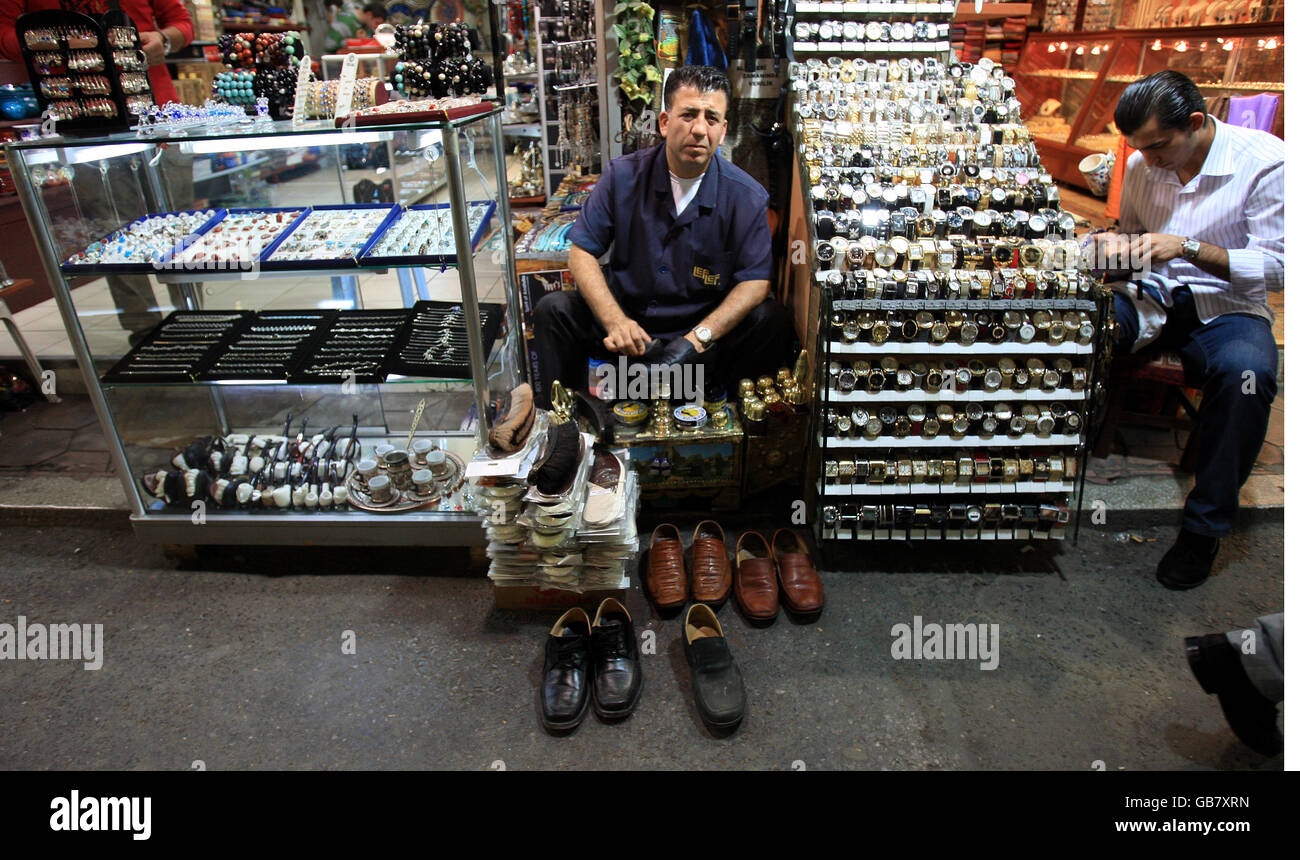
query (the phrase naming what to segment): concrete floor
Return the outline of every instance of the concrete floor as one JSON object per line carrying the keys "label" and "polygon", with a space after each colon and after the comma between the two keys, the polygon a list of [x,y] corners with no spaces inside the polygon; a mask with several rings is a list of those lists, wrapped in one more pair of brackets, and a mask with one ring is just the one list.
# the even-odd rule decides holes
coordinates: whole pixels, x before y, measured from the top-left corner
{"label": "concrete floor", "polygon": [[[655,654],[642,656],[647,684],[637,712],[623,724],[603,724],[593,714],[567,737],[550,736],[539,724],[536,697],[544,637],[557,614],[495,611],[488,584],[463,555],[419,550],[208,548],[194,561],[178,563],[119,528],[6,527],[0,546],[0,622],[103,623],[105,662],[98,672],[67,662],[5,662],[0,680],[0,769],[187,769],[200,760],[208,770],[396,768],[529,768],[850,769],[1092,769],[1101,760],[1108,770],[1281,769],[1281,759],[1265,760],[1235,741],[1213,699],[1199,691],[1181,653],[1182,636],[1238,627],[1282,606],[1283,526],[1261,522],[1225,542],[1214,579],[1191,593],[1171,593],[1154,582],[1153,567],[1175,534],[1170,526],[1142,530],[1152,543],[1119,542],[1115,532],[1085,525],[1078,544],[1026,550],[998,547],[975,556],[959,548],[872,548],[872,571],[826,573],[828,608],[817,623],[797,626],[785,615],[767,629],[751,628],[730,604],[719,615],[746,681],[751,710],[739,730],[724,739],[709,734],[696,716],[680,639],[680,619],[655,618],[636,588],[628,603],[634,615],[655,637]],[[894,661],[890,629],[918,615],[927,621],[1000,624],[1000,666],[991,672],[967,662]],[[356,654],[341,653],[346,630],[356,634]]]}

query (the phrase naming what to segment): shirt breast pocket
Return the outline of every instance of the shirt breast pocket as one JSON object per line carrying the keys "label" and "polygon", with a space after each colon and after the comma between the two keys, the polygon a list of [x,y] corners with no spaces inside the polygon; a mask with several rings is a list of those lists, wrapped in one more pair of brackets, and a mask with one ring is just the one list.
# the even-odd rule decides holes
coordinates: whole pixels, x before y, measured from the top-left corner
{"label": "shirt breast pocket", "polygon": [[724,254],[708,254],[696,253],[693,258],[693,264],[691,274],[691,283],[694,289],[706,291],[717,290],[724,290],[730,285],[732,262],[730,255]]}

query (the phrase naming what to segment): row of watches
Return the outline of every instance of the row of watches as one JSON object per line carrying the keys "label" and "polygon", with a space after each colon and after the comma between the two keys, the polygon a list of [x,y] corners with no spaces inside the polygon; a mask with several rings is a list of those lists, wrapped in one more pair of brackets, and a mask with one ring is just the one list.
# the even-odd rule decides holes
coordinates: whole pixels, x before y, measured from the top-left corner
{"label": "row of watches", "polygon": [[1025,344],[1040,342],[1055,345],[1071,342],[1083,345],[1090,344],[1096,330],[1088,317],[1077,311],[1019,311],[979,312],[947,311],[879,311],[835,312],[831,314],[829,335],[832,341],[847,344],[862,342],[879,346],[891,343],[927,342],[941,344],[954,340],[964,345],[1011,342]]}
{"label": "row of watches", "polygon": [[910,207],[917,210],[917,216],[938,220],[941,214],[933,210],[1003,213],[1026,212],[1016,219],[1024,222],[1037,210],[1060,212],[1060,197],[1051,177],[1035,169],[995,168],[969,163],[960,170],[967,175],[958,178],[951,175],[960,169],[954,164],[946,164],[937,170],[912,167],[852,168],[822,168],[814,165],[809,167],[809,196],[814,209],[845,213],[855,210],[882,209],[892,211]]}
{"label": "row of watches", "polygon": [[877,505],[855,503],[823,506],[821,513],[823,536],[828,538],[849,537],[872,538],[886,532],[907,529],[911,537],[928,537],[932,536],[978,538],[984,529],[1015,529],[1015,538],[1028,537],[1023,531],[1039,537],[1061,535],[1071,516],[1069,508],[1063,503],[996,503],[976,504],[916,501],[905,504],[889,504]]}
{"label": "row of watches", "polygon": [[904,485],[921,484],[959,486],[1020,481],[1052,482],[1073,481],[1077,474],[1076,458],[1058,453],[1045,456],[1026,457],[987,451],[962,452],[955,458],[937,459],[914,456],[897,456],[886,459],[865,458],[826,460],[824,473],[828,483],[879,485],[883,484]]}
{"label": "row of watches", "polygon": [[1083,391],[1087,389],[1088,375],[1086,367],[1073,364],[1068,357],[1056,357],[1050,366],[1042,358],[1032,357],[1021,363],[1004,356],[991,365],[975,358],[963,364],[948,359],[941,364],[931,361],[920,361],[904,364],[894,356],[886,356],[876,361],[858,360],[850,362],[828,361],[829,387],[844,394],[855,391],[879,392],[883,391],[939,393],[946,391],[961,393],[972,391],[996,392],[1001,390],[1053,392],[1059,390]]}
{"label": "row of watches", "polygon": [[876,20],[863,21],[849,20],[823,20],[819,21],[800,21],[794,24],[793,34],[796,41],[803,42],[813,41],[822,42],[879,43],[947,40],[950,26],[945,23],[918,21],[902,21],[884,22]]}
{"label": "row of watches", "polygon": [[[1087,299],[1091,293],[1092,279],[1075,271],[1056,272],[1051,270],[1011,269],[979,270],[975,271],[915,269],[891,268],[861,269],[847,272],[837,270],[817,271],[815,275],[819,289],[834,299],[884,301],[917,299],[954,301],[992,299]],[[928,239],[919,242],[923,261],[929,255],[925,249]]]}
{"label": "row of watches", "polygon": [[825,59],[813,58],[789,64],[788,74],[796,90],[804,90],[831,83],[869,83],[926,84],[937,81],[941,86],[935,96],[949,96],[958,92],[965,93],[968,86],[981,87],[995,86],[1006,92],[1015,92],[1015,81],[1002,67],[986,59],[974,63],[962,62],[945,64],[932,57],[920,58],[868,59],[861,57],[833,57]]}
{"label": "row of watches", "polygon": [[954,405],[949,403],[930,404],[914,403],[900,409],[890,405],[870,409],[862,405],[849,410],[827,409],[825,415],[828,433],[838,437],[871,441],[882,437],[935,439],[941,437],[959,440],[971,435],[987,438],[1001,436],[1016,438],[1026,435],[1049,436],[1055,433],[1076,435],[1082,427],[1081,415],[1062,402],[1040,405],[1027,403],[1016,406],[1006,402],[999,402],[986,407],[980,403]]}
{"label": "row of watches", "polygon": [[[814,120],[830,122],[846,121],[851,124],[905,121],[922,126],[934,126],[948,123],[959,126],[985,123],[999,125],[1015,124],[1020,120],[1018,102],[986,104],[980,99],[955,98],[951,103],[904,97],[892,97],[885,92],[873,93],[871,85],[855,85],[807,92],[795,107],[795,114],[804,121],[802,130],[810,132],[809,124]],[[828,129],[823,125],[821,131],[839,133],[839,128]],[[927,132],[926,139],[935,139]],[[1006,142],[1004,129],[1002,142]]]}
{"label": "row of watches", "polygon": [[838,223],[829,231],[823,230],[823,224],[817,224],[818,241],[813,250],[821,270],[849,270],[899,269],[904,271],[923,269],[945,272],[955,270],[972,271],[1028,268],[1038,272],[1054,271],[1059,275],[1077,271],[1083,261],[1081,244],[1073,238],[1048,240],[1041,236],[1026,241],[1024,236],[953,233],[937,237],[930,232],[935,224],[927,223],[920,227],[914,222],[904,226],[899,219],[890,218],[883,236],[877,226],[865,231],[860,226],[864,221],[854,220],[855,227],[845,230],[850,235],[840,235]]}

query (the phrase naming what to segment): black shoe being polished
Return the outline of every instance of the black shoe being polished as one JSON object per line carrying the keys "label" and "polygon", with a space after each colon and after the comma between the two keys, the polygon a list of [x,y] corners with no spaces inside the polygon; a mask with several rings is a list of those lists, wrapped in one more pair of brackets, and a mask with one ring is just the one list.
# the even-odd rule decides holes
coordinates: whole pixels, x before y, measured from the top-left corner
{"label": "black shoe being polished", "polygon": [[554,730],[568,729],[577,726],[585,715],[590,698],[590,687],[587,678],[590,660],[591,622],[582,608],[574,608],[565,613],[552,628],[547,640],[542,684],[540,692],[543,722],[546,728]]}
{"label": "black shoe being polished", "polygon": [[715,614],[706,604],[698,603],[690,607],[684,617],[684,647],[691,674],[694,696],[703,721],[712,728],[726,728],[737,725],[743,718],[746,706],[746,698],[742,676],[730,652]]}
{"label": "black shoe being polished", "polygon": [[643,686],[634,624],[627,609],[615,598],[607,598],[600,605],[592,625],[591,649],[592,653],[592,694],[596,713],[605,719],[619,719],[631,715]]}
{"label": "black shoe being polished", "polygon": [[1176,590],[1186,590],[1203,584],[1210,576],[1211,568],[1219,547],[1218,539],[1199,535],[1183,529],[1174,544],[1161,560],[1157,569],[1157,579],[1165,587]]}
{"label": "black shoe being polished", "polygon": [[1251,749],[1263,755],[1274,756],[1282,752],[1283,746],[1282,736],[1278,730],[1276,706],[1261,694],[1247,675],[1236,650],[1223,633],[1185,638],[1185,648],[1188,662],[1198,682],[1207,693],[1218,696],[1225,718],[1237,737]]}

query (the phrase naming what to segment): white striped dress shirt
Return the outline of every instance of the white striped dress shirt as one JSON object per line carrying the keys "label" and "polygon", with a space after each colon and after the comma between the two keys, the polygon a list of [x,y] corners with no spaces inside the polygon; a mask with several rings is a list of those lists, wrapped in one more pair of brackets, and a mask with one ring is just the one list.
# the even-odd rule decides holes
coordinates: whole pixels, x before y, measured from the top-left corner
{"label": "white striped dress shirt", "polygon": [[1174,171],[1148,166],[1140,152],[1132,153],[1124,173],[1118,231],[1123,234],[1150,232],[1188,237],[1228,249],[1230,281],[1223,281],[1181,258],[1154,267],[1152,274],[1169,291],[1178,282],[1191,288],[1199,318],[1205,323],[1227,313],[1252,313],[1273,322],[1274,316],[1267,303],[1266,292],[1283,288],[1284,211],[1284,144],[1279,138],[1260,130],[1236,127],[1215,119],[1215,137],[1200,172],[1183,186]]}

